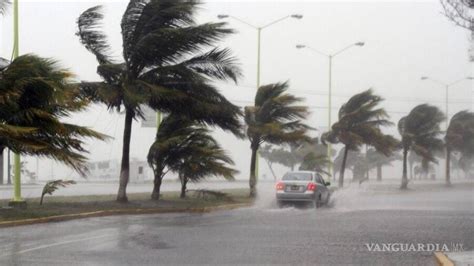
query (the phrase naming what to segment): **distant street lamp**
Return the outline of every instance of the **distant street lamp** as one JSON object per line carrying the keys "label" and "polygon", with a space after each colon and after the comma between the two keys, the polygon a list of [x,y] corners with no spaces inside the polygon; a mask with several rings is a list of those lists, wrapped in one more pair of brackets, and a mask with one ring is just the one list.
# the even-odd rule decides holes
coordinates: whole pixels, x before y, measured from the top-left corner
{"label": "distant street lamp", "polygon": [[474,78],[474,77],[469,76],[455,81],[450,83],[446,83],[438,80],[437,79],[433,79],[427,76],[423,76],[422,75],[421,80],[429,80],[438,84],[445,87],[445,102],[446,122],[446,130],[447,130],[449,123],[449,109],[448,105],[449,101],[449,88],[454,85],[457,84],[462,81],[467,80],[473,80]]}
{"label": "distant street lamp", "polygon": [[[306,45],[302,44],[297,44],[296,47],[298,49],[307,49],[314,52],[326,57],[329,59],[329,68],[328,89],[328,131],[331,127],[331,118],[332,110],[331,112],[332,104],[332,59],[346,50],[355,46],[359,46],[361,47],[366,44],[363,42],[357,42],[349,45],[331,54],[325,53]],[[327,156],[330,162],[328,168],[329,175],[335,179],[332,171],[333,166],[331,158],[332,157],[331,152],[331,145],[329,142],[327,149]]]}
{"label": "distant street lamp", "polygon": [[[302,19],[304,15],[298,14],[293,14],[282,17],[273,21],[262,26],[256,26],[250,23],[246,22],[246,21],[234,16],[225,14],[219,14],[217,17],[220,19],[226,19],[228,18],[233,19],[246,25],[256,30],[257,30],[257,79],[256,83],[257,91],[260,86],[260,81],[261,63],[260,65],[261,59],[261,31],[266,28],[284,20],[289,19],[287,18]],[[256,163],[256,177],[258,178],[258,172],[259,166],[258,159],[259,157],[257,152]]]}

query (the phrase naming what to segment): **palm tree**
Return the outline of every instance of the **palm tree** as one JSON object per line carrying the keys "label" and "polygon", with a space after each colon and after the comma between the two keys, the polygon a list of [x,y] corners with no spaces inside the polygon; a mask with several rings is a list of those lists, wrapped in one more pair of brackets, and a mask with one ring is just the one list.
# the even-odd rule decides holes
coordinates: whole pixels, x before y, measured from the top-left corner
{"label": "palm tree", "polygon": [[446,184],[450,186],[450,170],[451,152],[459,152],[467,157],[474,155],[474,113],[467,111],[460,111],[454,115],[451,119],[445,136],[446,152]]}
{"label": "palm tree", "polygon": [[382,181],[382,169],[384,165],[391,165],[393,161],[397,161],[402,159],[401,155],[398,153],[394,153],[390,156],[386,156],[372,148],[367,150],[366,156],[369,166],[369,170],[375,167],[377,172],[377,181]]}
{"label": "palm tree", "polygon": [[205,130],[202,134],[197,134],[185,149],[184,155],[178,163],[172,166],[172,170],[178,173],[181,184],[181,198],[185,197],[186,190],[188,181],[195,182],[199,182],[207,177],[216,176],[216,177],[221,176],[227,180],[234,180],[234,175],[239,172],[227,165],[234,165],[234,162],[214,139],[210,135],[209,131]]}
{"label": "palm tree", "polygon": [[183,117],[174,115],[170,115],[164,119],[159,128],[155,141],[151,146],[148,155],[148,162],[153,169],[154,173],[154,186],[151,198],[157,200],[159,199],[162,180],[169,171],[178,172],[182,185],[182,194],[184,198],[187,180],[198,181],[208,176],[222,176],[227,179],[232,179],[236,171],[226,166],[226,164],[233,164],[233,161],[210,135],[210,131],[197,123]]}
{"label": "palm tree", "polygon": [[106,136],[84,127],[62,122],[63,119],[69,117],[72,112],[81,111],[85,109],[89,102],[81,97],[78,87],[70,84],[72,74],[66,70],[59,68],[57,62],[34,55],[23,55],[18,57],[5,68],[0,70],[0,154],[6,147],[17,153],[49,157],[64,163],[84,175],[87,169],[85,164],[86,158],[83,154],[88,152],[84,147],[83,138],[90,138],[104,140]]}
{"label": "palm tree", "polygon": [[119,202],[127,202],[126,189],[129,178],[129,159],[132,121],[142,116],[142,106],[146,105],[156,111],[184,115],[190,119],[216,126],[241,136],[239,119],[241,112],[239,108],[227,101],[211,83],[212,79],[237,80],[240,71],[228,49],[211,48],[214,44],[234,31],[225,27],[226,23],[214,23],[196,24],[194,16],[199,4],[195,1],[141,0],[132,0],[127,7],[121,21],[123,48],[123,62],[117,62],[110,54],[110,47],[107,43],[106,37],[99,27],[103,16],[100,6],[93,7],[82,13],[78,19],[78,35],[83,45],[96,56],[99,65],[96,72],[102,77],[103,82],[81,82],[83,92],[95,101],[105,103],[110,109],[125,110],[125,115],[120,182],[117,198]]}
{"label": "palm tree", "polygon": [[247,126],[247,136],[250,141],[252,153],[251,158],[249,183],[250,187],[250,197],[256,197],[256,161],[258,149],[262,143],[269,143],[277,145],[300,142],[304,140],[308,141],[311,139],[306,135],[310,128],[305,124],[301,120],[306,118],[309,113],[307,106],[295,105],[303,100],[286,92],[288,88],[287,82],[265,85],[259,87],[256,94],[254,106],[245,106],[245,122]]}
{"label": "palm tree", "polygon": [[407,155],[409,150],[414,152],[427,162],[437,162],[434,152],[442,150],[443,146],[443,141],[439,138],[442,133],[440,129],[440,123],[445,119],[443,114],[437,107],[426,104],[421,104],[412,109],[408,115],[400,119],[398,123],[398,130],[401,136],[401,140],[403,155],[403,174],[402,178],[401,189],[406,189],[408,184],[407,171]]}
{"label": "palm tree", "polygon": [[326,169],[330,162],[326,154],[322,154],[313,152],[310,152],[305,155],[301,164],[299,168],[299,170],[308,171],[315,171],[327,174],[329,175],[329,173],[323,169]]}
{"label": "palm tree", "polygon": [[386,119],[389,117],[384,109],[377,107],[383,99],[380,96],[374,95],[371,89],[355,95],[350,98],[348,102],[342,105],[339,111],[339,121],[333,124],[330,131],[323,134],[322,140],[334,143],[340,143],[344,144],[344,153],[340,172],[339,187],[343,187],[345,166],[349,150],[358,151],[363,144],[374,147],[378,151],[389,157],[399,142],[391,135],[383,134],[381,127],[393,124]]}

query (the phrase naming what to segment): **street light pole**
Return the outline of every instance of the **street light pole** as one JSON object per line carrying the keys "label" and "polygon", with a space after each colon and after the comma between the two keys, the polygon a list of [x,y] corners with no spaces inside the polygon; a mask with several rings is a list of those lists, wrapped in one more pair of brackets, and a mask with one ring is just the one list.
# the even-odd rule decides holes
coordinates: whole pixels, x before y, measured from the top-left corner
{"label": "street light pole", "polygon": [[[363,42],[356,42],[345,47],[332,54],[327,54],[304,44],[300,44],[296,45],[296,49],[301,49],[305,48],[323,56],[327,57],[329,61],[329,67],[328,88],[328,130],[330,130],[332,121],[332,64],[333,58],[338,55],[350,48],[354,46],[363,46],[366,44]],[[331,151],[332,147],[331,143],[328,143],[327,148],[327,156],[329,160],[328,170],[329,176],[333,176],[333,180],[335,181],[335,176],[333,173],[333,164],[331,159],[332,157]]]}
{"label": "street light pole", "polygon": [[[230,18],[235,20],[248,26],[256,30],[257,30],[257,68],[256,87],[257,91],[261,84],[260,76],[261,72],[261,34],[262,30],[279,22],[285,20],[289,18],[301,19],[303,16],[299,14],[295,14],[289,15],[282,17],[262,26],[256,26],[241,19],[237,17],[225,14],[221,14],[217,16],[220,19]],[[258,180],[259,172],[259,154],[257,150],[255,173],[256,177]]]}
{"label": "street light pole", "polygon": [[436,79],[431,78],[427,76],[423,76],[422,75],[421,80],[429,80],[440,85],[445,87],[445,105],[446,121],[446,125],[445,129],[447,130],[447,129],[449,125],[449,90],[453,85],[457,84],[462,81],[467,80],[473,80],[474,78],[469,76],[452,82],[451,83],[447,83]]}
{"label": "street light pole", "polygon": [[[12,200],[9,204],[11,206],[16,206],[22,208],[26,208],[26,202],[22,199],[21,194],[21,159],[19,154],[15,153],[14,156],[14,196]],[[13,28],[14,35],[13,56],[13,60],[19,56],[19,32],[18,15],[19,17],[18,10],[18,0],[14,0],[13,5]]]}

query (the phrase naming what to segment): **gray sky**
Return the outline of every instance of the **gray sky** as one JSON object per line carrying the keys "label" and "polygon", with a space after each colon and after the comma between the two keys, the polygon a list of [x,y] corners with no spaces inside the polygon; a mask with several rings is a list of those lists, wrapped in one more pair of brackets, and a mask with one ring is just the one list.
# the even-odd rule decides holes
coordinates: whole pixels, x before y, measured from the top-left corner
{"label": "gray sky", "polygon": [[[438,1],[324,1],[212,1],[204,3],[198,16],[198,22],[217,21],[217,14],[229,14],[255,25],[262,25],[289,14],[295,13],[304,14],[302,20],[288,19],[263,30],[262,35],[262,84],[289,80],[292,93],[305,98],[313,113],[308,123],[316,127],[325,127],[327,123],[327,103],[328,59],[306,49],[300,50],[295,49],[296,43],[303,43],[329,54],[357,41],[365,41],[365,47],[354,47],[339,55],[333,60],[333,121],[340,105],[355,93],[371,88],[387,99],[384,104],[395,122],[416,105],[427,102],[438,106],[444,110],[444,88],[432,82],[419,80],[424,74],[447,83],[474,74],[472,66],[468,61],[469,33],[455,26],[441,14],[441,7]],[[127,3],[123,1],[30,1],[20,0],[20,53],[34,53],[46,57],[53,57],[75,73],[80,80],[97,80],[95,59],[79,42],[76,36],[76,19],[83,10],[98,4],[104,4],[106,15],[104,27],[118,59],[121,51],[120,20]],[[229,26],[239,31],[220,45],[230,47],[239,61],[244,72],[244,76],[238,85],[219,83],[222,92],[235,103],[243,106],[254,98],[256,79],[256,30],[234,20],[228,20]],[[93,106],[86,112],[74,115],[71,120],[82,125],[90,126],[99,131],[115,137],[114,141],[106,143],[94,142],[89,144],[91,160],[120,159],[123,116],[108,112],[103,106]],[[241,171],[240,178],[247,178],[249,165],[249,141],[236,140],[233,136],[217,132],[216,137],[228,149],[235,160],[237,169]],[[450,92],[450,116],[461,109],[472,109],[472,80],[458,83]],[[140,128],[139,123],[134,123],[131,156],[144,159],[154,136],[154,129]],[[0,20],[1,32],[0,57],[11,57],[12,37],[12,16],[8,15]],[[40,160],[40,178],[49,179],[53,168],[56,177],[68,177],[72,171],[58,164],[52,164],[47,160]],[[261,172],[271,176],[262,162]],[[35,164],[33,159],[28,168],[35,170]],[[395,128],[386,129],[397,136]]]}

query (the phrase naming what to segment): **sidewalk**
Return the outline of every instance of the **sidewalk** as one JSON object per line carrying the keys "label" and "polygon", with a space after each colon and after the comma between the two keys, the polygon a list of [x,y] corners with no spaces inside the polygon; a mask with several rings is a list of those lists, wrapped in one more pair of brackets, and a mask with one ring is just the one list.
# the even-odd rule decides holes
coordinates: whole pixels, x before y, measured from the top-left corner
{"label": "sidewalk", "polygon": [[474,265],[474,251],[466,251],[462,252],[448,252],[444,254],[449,258],[447,259],[451,260],[456,266],[461,265]]}

